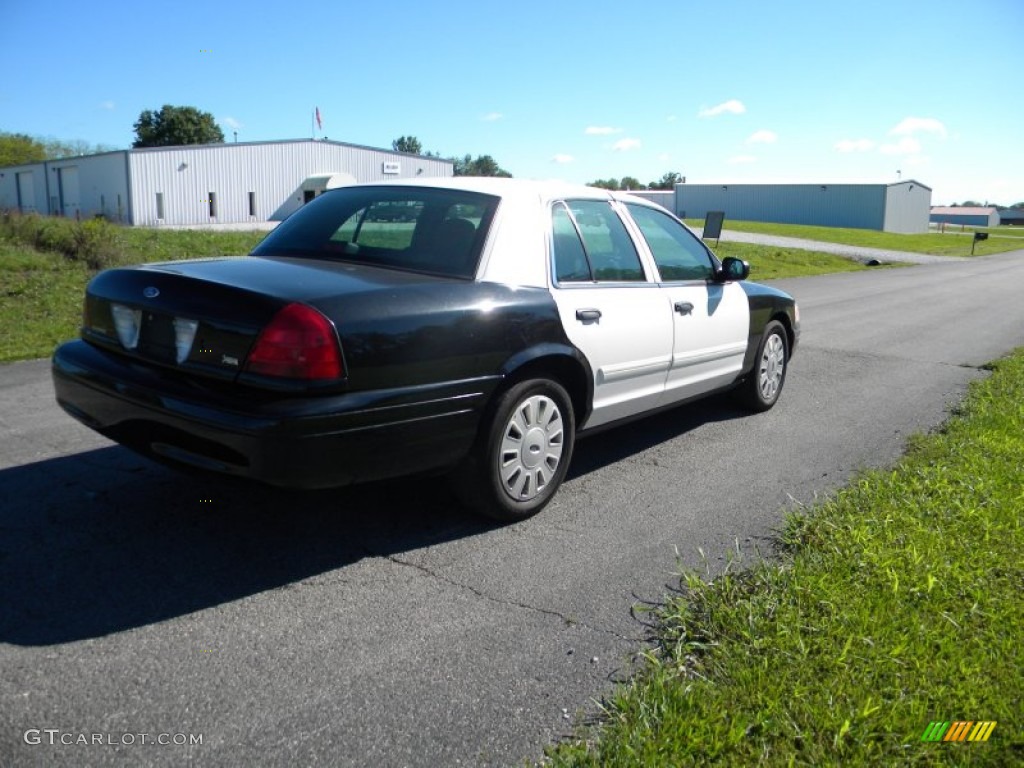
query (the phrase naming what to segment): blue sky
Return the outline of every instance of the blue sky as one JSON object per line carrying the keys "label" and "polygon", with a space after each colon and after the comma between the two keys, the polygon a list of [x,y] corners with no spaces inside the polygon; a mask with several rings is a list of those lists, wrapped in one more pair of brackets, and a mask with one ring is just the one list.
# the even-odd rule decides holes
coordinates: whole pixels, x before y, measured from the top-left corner
{"label": "blue sky", "polygon": [[252,141],[310,137],[313,107],[322,111],[322,137],[383,148],[400,135],[416,135],[427,149],[445,154],[490,154],[515,176],[586,181],[631,174],[645,183],[677,170],[691,182],[882,181],[913,178],[933,188],[933,205],[974,200],[1008,204],[1024,200],[1024,0],[812,2],[801,0],[649,0],[643,3],[520,0],[499,4],[466,0],[338,2],[150,3],[4,2],[0,17],[0,130],[129,147],[138,113],[167,104],[196,106],[215,115],[228,140]]}

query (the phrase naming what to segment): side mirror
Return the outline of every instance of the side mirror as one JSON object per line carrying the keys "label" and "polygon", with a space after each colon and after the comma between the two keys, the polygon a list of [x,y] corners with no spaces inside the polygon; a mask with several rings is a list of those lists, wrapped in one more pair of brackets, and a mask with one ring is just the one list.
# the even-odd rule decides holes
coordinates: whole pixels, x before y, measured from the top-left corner
{"label": "side mirror", "polygon": [[744,280],[749,277],[750,269],[749,264],[743,260],[732,257],[726,257],[722,263],[722,268],[719,274],[719,280],[723,282],[729,281]]}

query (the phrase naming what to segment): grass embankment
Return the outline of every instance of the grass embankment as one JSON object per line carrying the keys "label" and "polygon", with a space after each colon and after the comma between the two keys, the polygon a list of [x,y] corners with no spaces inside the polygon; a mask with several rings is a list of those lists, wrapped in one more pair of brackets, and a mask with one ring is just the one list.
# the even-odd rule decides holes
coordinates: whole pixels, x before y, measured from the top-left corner
{"label": "grass embankment", "polygon": [[229,254],[246,254],[266,234],[261,232],[220,232],[177,230],[151,230],[120,227],[96,219],[80,223],[64,219],[30,216],[2,215],[0,219],[0,362],[48,356],[59,342],[77,336],[85,284],[98,269],[127,264]]}
{"label": "grass embankment", "polygon": [[[562,745],[550,754],[553,766],[819,765],[1024,765],[1024,609],[1024,558],[1022,459],[1024,455],[1024,349],[995,365],[992,377],[973,385],[964,405],[940,433],[915,440],[907,456],[893,470],[869,472],[821,506],[788,519],[779,558],[746,571],[716,576],[710,584],[691,571],[683,576],[684,597],[673,599],[660,613],[659,643],[642,673],[607,704],[604,722],[587,740]],[[925,743],[921,738],[931,721],[997,721],[986,743]]]}
{"label": "grass embankment", "polygon": [[[772,279],[864,270],[869,268],[859,262],[843,257],[822,252],[783,248],[778,246],[771,246],[723,241],[711,247],[720,259],[731,256],[748,261],[751,267],[751,279],[756,281]],[[892,267],[897,265],[884,265],[880,268]]]}
{"label": "grass embankment", "polygon": [[[726,220],[723,226],[724,230],[797,238],[855,246],[937,255],[958,256],[971,256],[972,238],[959,232],[910,234],[900,234],[861,229]],[[1023,233],[1020,228],[1001,227],[997,229],[981,229],[990,233],[989,239],[975,244],[975,255],[986,255],[1024,248]],[[687,224],[698,228],[703,226],[703,220],[688,219]]]}

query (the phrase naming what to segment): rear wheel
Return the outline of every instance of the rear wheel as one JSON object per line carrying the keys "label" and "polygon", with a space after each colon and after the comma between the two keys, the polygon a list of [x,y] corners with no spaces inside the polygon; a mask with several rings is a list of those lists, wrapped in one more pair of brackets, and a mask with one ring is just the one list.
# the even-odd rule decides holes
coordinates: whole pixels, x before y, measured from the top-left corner
{"label": "rear wheel", "polygon": [[765,329],[757,353],[753,370],[736,390],[738,398],[746,407],[759,412],[767,411],[774,406],[778,399],[785,381],[788,359],[788,337],[782,324],[777,321],[770,321]]}
{"label": "rear wheel", "polygon": [[575,422],[569,396],[561,385],[549,379],[529,379],[513,385],[499,396],[473,453],[453,475],[455,490],[463,501],[480,513],[500,521],[523,520],[535,514],[550,501],[565,476],[574,446]]}

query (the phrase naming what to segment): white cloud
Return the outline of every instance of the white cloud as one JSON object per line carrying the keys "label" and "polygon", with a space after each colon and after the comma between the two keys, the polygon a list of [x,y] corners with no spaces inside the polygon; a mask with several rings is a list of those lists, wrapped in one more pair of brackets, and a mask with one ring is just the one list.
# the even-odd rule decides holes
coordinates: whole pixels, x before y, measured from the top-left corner
{"label": "white cloud", "polygon": [[499,112],[489,112],[481,117],[481,121],[492,122],[501,120],[505,116]]}
{"label": "white cloud", "polygon": [[551,161],[557,164],[566,164],[570,163],[574,161],[574,157],[570,155],[566,154],[555,154],[551,159]]}
{"label": "white cloud", "polygon": [[668,115],[666,119],[667,122],[676,122],[679,118],[675,115]]}
{"label": "white cloud", "polygon": [[758,130],[749,137],[746,141],[747,144],[768,144],[775,143],[778,137],[777,134],[769,130]]}
{"label": "white cloud", "polygon": [[227,126],[229,128],[233,130],[238,130],[242,128],[243,124],[235,118],[228,116],[220,118],[220,122]]}
{"label": "white cloud", "polygon": [[641,147],[641,141],[633,138],[624,138],[614,143],[611,148],[617,151],[626,151]]}
{"label": "white cloud", "polygon": [[841,140],[834,145],[834,148],[841,153],[866,152],[874,149],[875,143],[871,140],[862,138],[854,140],[848,139]]}
{"label": "white cloud", "polygon": [[701,108],[698,113],[698,117],[714,117],[725,113],[736,114],[742,114],[747,110],[741,101],[733,99],[722,103],[710,108]]}
{"label": "white cloud", "polygon": [[921,152],[921,145],[919,141],[912,137],[908,136],[903,138],[895,144],[886,144],[881,146],[879,150],[882,154],[891,155],[912,155]]}
{"label": "white cloud", "polygon": [[888,134],[898,136],[911,136],[918,133],[928,133],[936,135],[944,139],[947,135],[947,131],[943,123],[936,119],[932,118],[907,117],[895,126]]}
{"label": "white cloud", "polygon": [[585,130],[585,135],[610,135],[623,132],[621,128],[615,128],[608,126],[588,126]]}
{"label": "white cloud", "polygon": [[106,100],[101,102],[99,106],[105,110],[115,110],[115,103],[110,100]]}
{"label": "white cloud", "polygon": [[728,159],[728,164],[733,165],[750,164],[756,162],[756,157],[749,155],[737,155]]}
{"label": "white cloud", "polygon": [[671,155],[667,153],[662,153],[657,156],[657,159],[661,162],[666,162],[671,160]]}

